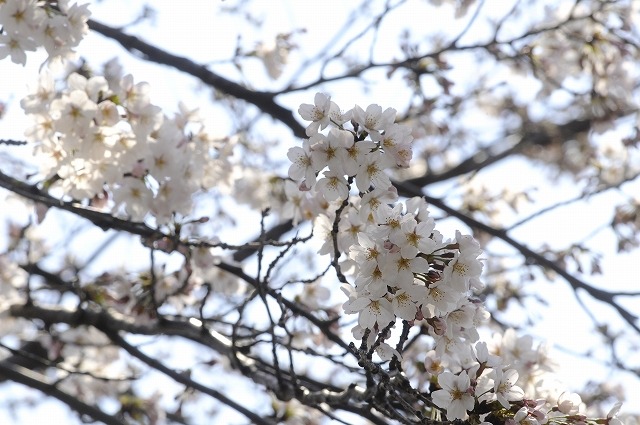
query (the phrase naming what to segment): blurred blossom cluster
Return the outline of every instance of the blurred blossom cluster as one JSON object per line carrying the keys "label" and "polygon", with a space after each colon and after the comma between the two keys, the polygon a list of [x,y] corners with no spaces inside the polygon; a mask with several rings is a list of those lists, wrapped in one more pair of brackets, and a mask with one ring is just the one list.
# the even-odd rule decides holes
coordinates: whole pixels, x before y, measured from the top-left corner
{"label": "blurred blossom cluster", "polygon": [[27,59],[26,52],[35,50],[39,47],[43,47],[49,56],[49,60],[64,59],[73,55],[74,51],[88,31],[87,21],[90,14],[87,4],[82,5],[72,4],[67,0],[57,1],[13,0],[4,2],[0,8],[0,25],[2,29],[0,36],[0,59],[9,56],[14,63],[25,65]]}

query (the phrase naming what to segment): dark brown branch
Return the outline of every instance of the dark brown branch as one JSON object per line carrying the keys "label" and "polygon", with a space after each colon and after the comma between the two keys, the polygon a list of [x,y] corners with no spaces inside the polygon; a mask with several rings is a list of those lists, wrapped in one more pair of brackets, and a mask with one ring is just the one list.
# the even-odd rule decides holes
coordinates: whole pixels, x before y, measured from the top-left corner
{"label": "dark brown branch", "polygon": [[[330,329],[332,322],[328,321],[324,321],[318,318],[308,311],[301,305],[298,304],[283,297],[276,291],[272,288],[269,287],[265,288],[267,293],[279,302],[300,316],[305,318],[323,332],[326,337],[333,342],[347,351],[351,353],[351,350],[347,344],[336,334]],[[258,283],[255,279],[248,275],[239,267],[225,263],[220,263],[215,266],[242,279],[255,288],[257,288]]]}
{"label": "dark brown branch", "polygon": [[194,381],[186,375],[172,369],[168,367],[161,362],[149,356],[130,344],[116,332],[106,332],[106,334],[114,343],[122,348],[134,357],[151,367],[163,373],[177,382],[208,395],[216,399],[250,419],[254,424],[269,425],[274,424],[274,422],[263,418],[252,411],[237,403],[227,397],[218,391]]}
{"label": "dark brown branch", "polygon": [[[13,349],[2,344],[0,346],[11,353],[11,356],[3,359],[0,364],[6,367],[12,367],[17,366],[25,368],[31,371],[42,370],[46,368],[51,363],[48,359],[47,349],[38,341],[28,341],[23,343],[19,349]],[[0,382],[3,382],[7,378],[0,374]]]}
{"label": "dark brown branch", "polygon": [[444,181],[470,173],[478,171],[504,159],[520,151],[523,145],[521,142],[497,154],[491,154],[488,149],[480,150],[455,166],[441,173],[434,174],[428,173],[423,176],[408,180],[407,182],[416,186],[425,186]]}
{"label": "dark brown branch", "polygon": [[[0,171],[0,186],[8,190],[35,202],[41,203],[47,206],[65,210],[88,220],[103,230],[121,230],[153,241],[174,237],[152,228],[141,222],[135,222],[115,217],[113,215],[85,207],[77,203],[65,201],[55,198],[40,189],[35,185],[28,184],[5,174]],[[216,244],[205,244],[209,246],[219,246],[225,249],[236,250],[233,256],[234,261],[240,262],[257,252],[260,246],[278,244],[276,241],[285,233],[293,228],[291,221],[286,221],[265,232],[263,243],[254,242],[240,246],[233,246],[222,243]],[[41,275],[45,272],[40,269],[36,270],[31,266],[24,266],[26,271]],[[198,243],[184,243],[190,246],[198,246]],[[52,279],[54,283],[58,279]],[[42,276],[47,278],[50,276]]]}
{"label": "dark brown branch", "polygon": [[482,149],[472,155],[455,166],[443,172],[435,174],[428,173],[423,176],[408,180],[407,183],[416,186],[425,186],[481,170],[511,156],[522,152],[526,146],[549,146],[553,144],[560,144],[576,138],[578,134],[588,132],[593,124],[593,120],[586,118],[584,119],[576,119],[563,124],[556,125],[549,123],[530,123],[523,126],[520,141],[516,144],[498,153],[492,153],[492,147]]}
{"label": "dark brown branch", "polygon": [[18,146],[25,145],[28,143],[25,141],[21,141],[23,140],[17,141],[19,140],[5,139],[0,139],[0,144],[8,145],[13,146]]}
{"label": "dark brown branch", "polygon": [[62,391],[55,386],[45,381],[44,376],[18,365],[0,362],[0,376],[32,388],[39,390],[48,396],[53,397],[68,405],[71,409],[84,416],[88,416],[95,420],[108,425],[126,425],[113,416],[108,414],[94,406],[84,403],[74,396]]}
{"label": "dark brown branch", "polygon": [[[52,197],[39,189],[34,185],[29,185],[0,172],[0,186],[36,202],[40,202],[48,206],[54,207],[68,211],[87,219],[96,225],[104,229],[119,230],[154,240],[160,240],[169,236],[142,223],[136,223],[114,217],[112,215],[89,209],[75,203],[60,200]],[[337,335],[329,329],[330,323],[323,321],[301,307],[296,303],[282,297],[272,289],[268,288],[269,294],[290,309],[308,320],[320,329],[329,339],[348,351],[348,345]],[[251,285],[257,288],[257,283],[255,279],[245,273],[241,268],[224,263],[220,263],[216,266],[239,277]]]}
{"label": "dark brown branch", "polygon": [[72,284],[62,279],[59,275],[43,270],[39,265],[35,264],[27,264],[18,266],[31,275],[34,275],[42,277],[45,280],[46,284],[52,287],[61,292],[76,292]]}
{"label": "dark brown branch", "polygon": [[592,297],[608,304],[615,309],[622,318],[636,331],[640,334],[640,326],[636,323],[637,317],[618,304],[615,300],[615,296],[621,296],[621,294],[613,294],[603,290],[594,287],[579,279],[568,272],[555,262],[532,250],[510,237],[505,230],[495,228],[480,222],[465,214],[449,206],[441,199],[425,195],[420,188],[409,184],[406,181],[401,183],[397,182],[395,184],[400,194],[407,197],[418,196],[422,196],[429,203],[461,221],[473,229],[479,230],[502,240],[520,252],[530,264],[536,264],[544,268],[555,272],[568,282],[574,290],[581,289],[585,291]]}
{"label": "dark brown branch", "polygon": [[148,238],[161,238],[167,236],[162,233],[150,227],[143,223],[139,223],[117,218],[109,214],[103,213],[96,210],[84,207],[78,203],[65,201],[53,197],[38,188],[37,186],[28,184],[0,172],[0,186],[8,190],[33,201],[41,203],[47,206],[56,208],[71,212],[79,216],[87,219],[97,226],[104,230],[116,229],[125,231],[129,233]]}
{"label": "dark brown branch", "polygon": [[[274,241],[279,240],[280,237],[289,231],[293,230],[293,222],[290,220],[279,224],[268,230],[262,235],[260,239],[264,241]],[[233,259],[237,262],[241,262],[257,252],[261,245],[248,245],[236,251],[233,255]]]}
{"label": "dark brown branch", "polygon": [[221,92],[254,105],[263,112],[268,114],[273,118],[281,122],[291,129],[295,137],[306,138],[304,127],[297,121],[291,111],[276,103],[274,99],[275,93],[254,91],[240,85],[210,71],[206,66],[197,64],[187,58],[171,54],[157,47],[151,45],[134,36],[126,34],[119,29],[102,24],[92,20],[88,21],[89,28],[119,43],[126,49],[133,52],[139,52],[145,60],[172,67],[197,78],[205,84]]}
{"label": "dark brown branch", "polygon": [[[238,347],[232,347],[232,341],[225,336],[203,326],[199,326],[185,320],[172,320],[166,317],[162,321],[145,324],[138,324],[132,319],[115,312],[110,313],[104,310],[88,308],[81,310],[71,310],[53,306],[45,308],[31,304],[15,305],[10,308],[10,314],[15,317],[40,320],[46,324],[64,323],[73,326],[83,325],[92,326],[106,334],[122,332],[141,335],[160,335],[181,337],[210,348],[224,356],[238,358]],[[280,301],[286,303],[287,307],[294,308],[296,313],[305,317],[317,326],[339,345],[344,347],[346,344],[336,335],[327,330],[323,322],[298,307],[292,302],[280,297]],[[247,359],[244,355],[241,360],[247,363],[255,363],[257,359]],[[267,365],[254,365],[262,367]]]}
{"label": "dark brown branch", "polygon": [[[124,317],[119,318],[105,312],[91,309],[79,310],[68,310],[57,307],[45,308],[33,305],[13,305],[10,310],[12,316],[40,320],[46,324],[64,323],[73,326],[83,325],[92,326],[109,336],[116,344],[144,362],[183,384],[212,396],[227,404],[228,399],[216,391],[200,384],[168,368],[158,361],[147,356],[136,348],[130,345],[120,336],[120,332],[127,332],[132,334],[177,336],[185,338],[211,348],[224,355],[230,356],[232,348],[229,340],[213,331],[184,322],[172,321],[166,318],[162,322],[140,325]],[[359,414],[377,424],[383,425],[385,422],[376,417],[366,406],[358,406],[361,400],[363,390],[353,386],[346,390],[341,390],[328,384],[317,382],[305,376],[295,376],[299,381],[305,383],[308,387],[297,386],[296,397],[305,404],[312,405],[320,399],[334,408]],[[242,363],[239,368],[241,373],[258,383],[272,390],[277,390],[277,384],[274,380],[273,366],[235,352],[236,358]],[[282,377],[291,380],[293,376],[282,370]],[[270,423],[265,421],[258,422],[254,420],[254,423]]]}
{"label": "dark brown branch", "polygon": [[58,307],[45,308],[34,305],[15,305],[10,308],[10,314],[15,317],[22,317],[28,319],[38,319],[46,324],[65,323],[71,326],[77,326],[81,325],[92,326],[106,333],[122,331],[134,334],[145,335],[156,335],[179,336],[211,348],[224,355],[229,355],[229,341],[223,336],[212,331],[208,332],[201,327],[195,326],[187,322],[165,320],[156,323],[138,324],[133,320],[118,313],[95,309],[71,310]]}

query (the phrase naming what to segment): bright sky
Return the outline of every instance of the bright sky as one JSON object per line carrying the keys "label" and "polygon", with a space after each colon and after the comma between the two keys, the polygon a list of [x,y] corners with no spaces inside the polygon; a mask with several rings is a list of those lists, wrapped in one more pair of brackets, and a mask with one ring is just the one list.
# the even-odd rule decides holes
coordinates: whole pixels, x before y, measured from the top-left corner
{"label": "bright sky", "polygon": [[[191,58],[198,62],[216,62],[232,57],[236,42],[238,22],[230,15],[216,16],[212,3],[192,0],[164,4],[155,2],[158,14],[153,24],[141,24],[135,31],[148,41],[173,53]],[[133,74],[136,81],[149,81],[152,88],[152,102],[164,107],[169,112],[176,110],[177,101],[182,101],[191,107],[199,107],[214,134],[225,134],[227,122],[218,118],[217,107],[212,104],[210,91],[199,86],[193,79],[171,70],[137,60],[114,43],[92,33],[79,48],[80,54],[87,57],[95,68],[117,55],[125,70]],[[291,63],[303,60],[322,47],[345,21],[344,4],[358,4],[354,1],[332,0],[317,2],[301,2],[293,0],[255,2],[254,15],[265,17],[265,26],[259,34],[250,29],[241,33],[245,47],[261,39],[272,39],[277,33],[306,27],[306,34],[295,37],[300,49],[292,54]],[[554,242],[565,245],[590,233],[597,225],[610,219],[611,205],[620,202],[620,196],[613,194],[593,198],[585,204],[567,208],[537,220],[535,227],[524,226],[513,233],[514,237],[530,246],[537,246],[548,241],[548,235],[552,233]],[[585,344],[591,345],[592,326],[589,319],[576,305],[573,293],[564,281],[540,284],[540,293],[553,294],[548,307],[540,312],[541,320],[531,332],[538,337],[545,336],[552,345],[581,351]],[[27,92],[27,85],[36,81],[37,69],[44,56],[31,55],[25,69],[5,61],[0,61],[0,75],[12,76],[0,79],[0,99],[10,103],[6,118],[0,122],[1,137],[21,139],[26,124],[19,107],[19,101]],[[538,186],[537,199],[541,201],[535,208],[566,198],[574,189],[573,181],[562,180],[550,191],[539,171],[522,160],[516,158],[484,173],[483,180],[488,186],[509,181],[511,189],[516,191]],[[588,379],[622,382],[627,388],[627,400],[623,410],[640,412],[640,392],[637,388],[638,381],[624,374],[612,372],[594,362],[560,354],[559,377],[577,388]],[[607,255],[603,263],[604,275],[589,277],[588,282],[604,288],[626,290],[637,289],[637,266],[640,262],[640,254]],[[378,89],[374,86],[368,94],[354,89],[349,82],[332,86],[333,100],[347,108],[354,104],[366,105],[372,103],[397,107],[397,92],[386,85]],[[107,24],[120,25],[132,20],[142,6],[142,1],[111,0],[92,5],[93,19]],[[451,21],[449,9],[445,7],[434,14],[425,8],[397,18],[399,22],[413,22],[417,25],[439,25],[444,30],[457,32],[465,21]],[[245,69],[255,84],[264,84],[265,88],[279,88],[265,74],[260,62],[256,60]],[[612,254],[616,243],[608,232],[600,232],[590,243],[606,254]],[[37,408],[50,423],[64,423],[64,415],[50,402]],[[281,98],[281,102],[295,111],[301,102],[312,103],[313,93],[298,93]],[[443,233],[452,235],[455,229],[450,222],[438,225]],[[380,48],[396,49],[395,36],[388,41],[379,43]],[[229,67],[218,67],[216,71],[233,77],[236,73]],[[507,10],[501,2],[487,2],[496,6],[494,14]],[[10,423],[12,419],[0,411],[0,423]],[[597,315],[605,317],[610,313],[607,309],[597,308]],[[471,32],[467,38],[468,42],[483,35]],[[462,64],[460,70],[462,77],[471,70]],[[287,131],[275,130],[294,143]],[[5,97],[12,92],[13,98]]]}

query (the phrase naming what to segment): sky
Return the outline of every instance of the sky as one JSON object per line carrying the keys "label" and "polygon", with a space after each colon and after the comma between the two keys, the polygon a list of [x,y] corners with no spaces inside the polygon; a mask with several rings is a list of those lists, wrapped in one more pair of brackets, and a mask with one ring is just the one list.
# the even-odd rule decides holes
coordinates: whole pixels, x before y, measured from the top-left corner
{"label": "sky", "polygon": [[[216,63],[232,57],[237,41],[237,23],[230,15],[218,16],[209,2],[182,0],[178,6],[174,3],[153,2],[158,12],[154,20],[137,26],[134,32],[153,44],[201,63]],[[540,321],[531,331],[538,337],[544,336],[555,349],[561,366],[558,374],[560,379],[577,387],[588,378],[618,382],[627,386],[628,399],[623,410],[640,412],[640,390],[634,389],[637,382],[625,374],[611,371],[595,362],[568,355],[564,351],[578,351],[587,344],[593,344],[589,318],[576,306],[573,293],[565,282],[558,281],[553,283],[539,282],[541,286],[555,294],[541,314]],[[177,110],[177,102],[181,101],[192,107],[200,107],[202,116],[214,134],[224,135],[229,125],[212,101],[210,91],[201,87],[192,79],[169,69],[148,64],[133,57],[114,43],[97,34],[90,34],[79,49],[79,54],[87,56],[96,66],[118,55],[125,70],[132,73],[137,81],[148,81],[152,87],[151,100],[171,112]],[[307,32],[295,38],[301,47],[292,53],[291,62],[303,60],[322,47],[347,19],[343,4],[357,4],[352,1],[299,2],[294,0],[259,2],[251,12],[266,19],[260,32],[250,29],[242,32],[244,46],[249,46],[255,40],[274,38],[277,33],[304,27]],[[515,238],[533,246],[546,242],[546,233],[535,229],[542,228],[553,234],[555,243],[566,244],[594,230],[597,224],[607,222],[611,209],[598,207],[620,202],[620,194],[609,194],[594,198],[584,204],[566,208],[538,219],[534,226],[524,226],[513,233]],[[10,102],[6,117],[0,123],[3,138],[21,139],[26,124],[19,107],[19,99],[28,92],[28,84],[33,84],[39,66],[45,56],[32,55],[24,69],[6,61],[0,61],[0,75],[10,75],[12,78],[0,78],[0,100]],[[481,177],[488,186],[509,179],[514,191],[522,190],[538,185],[543,188],[537,195],[542,203],[551,204],[574,192],[573,181],[560,179],[551,192],[537,170],[518,158],[488,170]],[[639,253],[612,255],[616,243],[610,234],[601,231],[590,242],[607,254],[603,263],[605,274],[588,278],[596,286],[628,290],[637,286],[637,266],[640,262]],[[93,19],[111,25],[121,25],[133,20],[144,4],[139,1],[109,0],[92,5]],[[334,86],[333,99],[342,106],[374,103],[390,106],[397,105],[396,92],[374,88],[368,93],[359,92],[346,83]],[[463,27],[465,21],[451,21],[448,7],[426,15],[426,5],[424,9],[396,17],[400,21],[432,25],[454,33]],[[279,82],[270,81],[258,59],[244,68],[256,84],[277,90]],[[65,413],[52,403],[46,403],[34,408],[51,423],[64,423]],[[282,102],[295,111],[299,103],[312,103],[312,91],[284,96]],[[214,66],[214,70],[230,77],[235,75],[231,66]],[[378,44],[380,48],[397,49],[394,36]],[[443,233],[453,235],[455,223],[441,223]],[[450,189],[448,185],[434,188],[432,195],[440,195]],[[488,2],[488,7],[495,5],[496,9],[488,14],[498,14],[504,9],[497,5],[503,2]],[[608,310],[595,306],[598,316],[611,316]],[[277,133],[293,141],[286,130],[270,128]],[[470,32],[467,39],[481,38],[483,34]],[[0,411],[0,423],[11,420]],[[536,88],[523,87],[523,96]],[[469,70],[462,64],[459,72],[468,74]],[[286,80],[291,70],[286,70],[282,80]],[[26,159],[30,152],[23,150]],[[483,117],[478,117],[479,126]]]}

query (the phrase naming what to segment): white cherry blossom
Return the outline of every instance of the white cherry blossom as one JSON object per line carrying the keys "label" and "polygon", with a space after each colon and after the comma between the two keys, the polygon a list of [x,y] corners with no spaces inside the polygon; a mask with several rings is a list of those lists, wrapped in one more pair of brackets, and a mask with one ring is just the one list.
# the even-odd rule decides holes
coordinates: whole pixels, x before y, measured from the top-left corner
{"label": "white cherry blossom", "polygon": [[524,397],[524,393],[522,389],[515,385],[519,376],[517,371],[513,369],[509,369],[503,372],[501,369],[493,369],[494,388],[494,392],[498,401],[507,409],[511,408],[509,402],[520,400]]}
{"label": "white cherry blossom", "polygon": [[410,285],[408,286],[404,286],[393,294],[392,299],[392,308],[395,316],[407,321],[415,320],[417,311],[417,304],[424,292],[424,288],[417,285]]}
{"label": "white cherry blossom", "polygon": [[431,376],[437,376],[443,372],[447,366],[447,362],[438,357],[435,350],[431,350],[426,353],[424,363],[425,369],[425,373]]}
{"label": "white cherry blossom", "polygon": [[355,313],[359,313],[358,320],[358,324],[363,328],[372,330],[376,324],[380,328],[384,327],[395,319],[391,303],[385,297],[377,298],[365,293],[359,293],[357,298],[352,301],[348,301],[343,305],[344,311],[348,314]]}
{"label": "white cherry blossom", "polygon": [[352,138],[351,134],[347,132],[335,129],[331,129],[328,136],[324,137],[317,137],[317,143],[312,143],[312,157],[317,164],[321,164],[323,168],[327,166],[329,170],[337,174],[345,175],[344,164],[347,157],[347,152],[346,148],[350,142]]}
{"label": "white cherry blossom", "polygon": [[467,418],[467,411],[472,410],[475,404],[469,377],[464,370],[457,375],[455,375],[450,372],[443,372],[438,377],[438,383],[443,388],[432,393],[433,402],[439,407],[446,409],[446,415],[448,420],[463,419]]}
{"label": "white cherry blossom", "polygon": [[51,73],[45,70],[40,74],[35,91],[32,87],[32,93],[21,100],[20,105],[26,113],[38,114],[47,111],[52,100],[55,99],[55,91],[54,80],[51,75]]}
{"label": "white cherry blossom", "polygon": [[322,93],[316,93],[313,105],[309,104],[303,104],[299,107],[298,112],[303,119],[307,121],[313,121],[307,128],[306,131],[307,136],[310,136],[327,127],[330,123],[331,115],[330,115],[332,107],[337,109],[337,106],[331,102],[330,97]]}
{"label": "white cherry blossom", "polygon": [[315,156],[312,156],[310,142],[308,139],[303,142],[302,147],[297,146],[290,148],[287,154],[288,157],[291,162],[288,172],[289,177],[294,180],[301,180],[305,183],[307,187],[311,187],[315,184],[316,178],[316,172],[319,168],[316,164]]}
{"label": "white cherry blossom", "polygon": [[343,200],[347,198],[349,190],[347,181],[342,173],[337,172],[330,170],[324,172],[324,177],[317,182],[317,188],[324,196],[327,201]]}
{"label": "white cherry blossom", "polygon": [[419,253],[430,253],[434,251],[436,247],[436,242],[431,239],[430,236],[436,224],[431,221],[418,223],[411,215],[410,218],[402,222],[401,227],[401,231],[390,236],[390,241],[399,246],[401,250],[401,256],[408,258],[414,257]]}
{"label": "white cherry blossom", "polygon": [[461,254],[451,261],[444,271],[444,279],[448,281],[452,286],[455,289],[463,292],[469,289],[469,285],[470,279],[479,277],[483,268],[483,264],[476,258],[476,254],[471,254],[463,255]]}
{"label": "white cherry blossom", "polygon": [[12,62],[18,64],[25,65],[27,60],[26,51],[35,51],[37,46],[34,41],[9,33],[11,34],[0,34],[0,60],[8,56],[10,56]]}
{"label": "white cherry blossom", "polygon": [[452,290],[444,282],[439,282],[430,285],[427,289],[423,301],[423,314],[427,317],[444,315],[451,311],[457,303],[460,295],[456,292]]}
{"label": "white cherry blossom", "polygon": [[383,342],[378,345],[375,350],[376,354],[384,361],[390,361],[393,357],[400,358],[402,357],[400,353],[395,349],[388,344]]}
{"label": "white cherry blossom", "polygon": [[385,280],[397,282],[398,286],[409,285],[413,282],[414,273],[427,273],[430,267],[428,261],[421,257],[405,258],[399,252],[395,253],[390,253],[384,257],[384,262],[381,267]]}
{"label": "white cherry blossom", "polygon": [[38,26],[43,17],[41,13],[41,10],[35,7],[35,1],[31,0],[15,0],[7,2],[0,7],[0,24],[5,32],[11,34],[27,34]]}
{"label": "white cherry blossom", "polygon": [[381,130],[382,131],[393,125],[396,117],[396,110],[392,108],[387,108],[383,113],[382,107],[376,104],[372,104],[367,107],[366,111],[356,104],[353,109],[353,120],[362,126],[371,134],[379,135]]}
{"label": "white cherry blossom", "polygon": [[376,188],[385,189],[391,186],[390,179],[384,171],[392,165],[392,161],[376,152],[366,154],[356,175],[356,184],[359,190],[363,192],[369,191],[369,190],[372,185]]}

